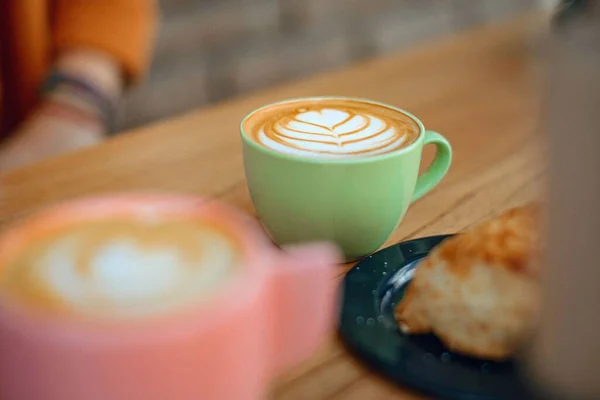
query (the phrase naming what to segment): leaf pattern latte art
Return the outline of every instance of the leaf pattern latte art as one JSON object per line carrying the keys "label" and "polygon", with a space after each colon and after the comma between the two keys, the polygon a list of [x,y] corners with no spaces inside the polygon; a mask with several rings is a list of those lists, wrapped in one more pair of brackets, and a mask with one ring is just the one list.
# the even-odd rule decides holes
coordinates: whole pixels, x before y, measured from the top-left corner
{"label": "leaf pattern latte art", "polygon": [[298,107],[278,114],[278,118],[268,118],[255,127],[256,140],[265,147],[287,154],[333,157],[364,156],[386,153],[400,148],[412,143],[418,132],[418,126],[413,120],[404,115],[394,117],[389,113],[377,113],[378,109],[372,105],[370,109],[363,104],[359,107],[348,106],[338,107],[334,105],[324,104],[320,106]]}

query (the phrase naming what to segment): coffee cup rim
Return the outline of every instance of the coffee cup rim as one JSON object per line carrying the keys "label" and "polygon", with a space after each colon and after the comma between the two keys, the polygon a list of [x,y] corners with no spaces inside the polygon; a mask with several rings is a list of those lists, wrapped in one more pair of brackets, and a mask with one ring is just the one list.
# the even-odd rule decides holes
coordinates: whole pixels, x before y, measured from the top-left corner
{"label": "coffee cup rim", "polygon": [[[266,270],[261,267],[265,261],[265,256],[256,248],[265,248],[267,241],[261,242],[257,239],[250,239],[250,233],[255,229],[244,220],[244,214],[227,204],[206,197],[184,194],[167,194],[150,191],[139,191],[93,196],[85,196],[58,202],[36,211],[0,235],[0,249],[10,249],[3,252],[0,258],[0,268],[20,252],[33,232],[48,224],[55,226],[63,226],[75,221],[94,220],[89,215],[112,208],[111,215],[129,215],[141,212],[145,206],[154,206],[165,212],[183,215],[226,215],[225,223],[234,234],[244,255],[238,271],[205,299],[200,299],[180,308],[175,309],[171,313],[133,319],[128,322],[120,329],[110,330],[123,322],[118,318],[103,318],[99,319],[58,316],[25,307],[17,302],[6,302],[0,306],[0,320],[10,319],[17,326],[42,326],[52,333],[64,337],[84,332],[90,338],[100,341],[112,340],[117,335],[122,342],[137,341],[139,332],[168,323],[172,326],[162,331],[158,336],[162,337],[176,334],[182,325],[191,325],[200,330],[211,329],[205,319],[217,323],[224,317],[223,308],[235,307],[230,294],[235,292],[239,298],[252,299],[259,295],[257,289],[258,283],[268,279]],[[211,316],[207,318],[198,318],[192,325],[184,322],[200,313]],[[221,308],[212,306],[210,302],[221,305]]]}
{"label": "coffee cup rim", "polygon": [[[411,113],[398,107],[385,103],[359,97],[345,96],[325,95],[323,96],[310,96],[289,98],[269,103],[257,108],[246,114],[240,123],[240,135],[243,141],[253,148],[261,152],[281,159],[297,161],[312,164],[352,165],[359,164],[366,164],[378,161],[382,161],[396,157],[408,152],[419,146],[423,139],[425,132],[425,128],[421,120]],[[319,101],[328,100],[348,100],[371,104],[388,108],[401,113],[409,117],[415,121],[419,127],[419,134],[416,140],[412,143],[405,147],[385,153],[361,157],[326,158],[287,154],[272,150],[258,144],[249,137],[244,128],[246,121],[255,114],[270,107],[278,105],[309,100]]]}

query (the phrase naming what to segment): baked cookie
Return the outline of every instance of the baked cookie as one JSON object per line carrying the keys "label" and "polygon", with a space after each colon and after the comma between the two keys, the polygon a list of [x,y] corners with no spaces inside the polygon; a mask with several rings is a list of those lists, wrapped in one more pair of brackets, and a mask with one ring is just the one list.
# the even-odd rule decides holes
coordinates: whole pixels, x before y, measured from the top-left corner
{"label": "baked cookie", "polygon": [[421,263],[395,311],[397,321],[403,333],[414,334],[433,333],[441,339],[448,348],[455,352],[483,359],[502,360],[510,357],[530,334],[537,318],[540,299],[538,280],[540,229],[540,206],[536,204],[512,209],[463,233],[445,240]]}

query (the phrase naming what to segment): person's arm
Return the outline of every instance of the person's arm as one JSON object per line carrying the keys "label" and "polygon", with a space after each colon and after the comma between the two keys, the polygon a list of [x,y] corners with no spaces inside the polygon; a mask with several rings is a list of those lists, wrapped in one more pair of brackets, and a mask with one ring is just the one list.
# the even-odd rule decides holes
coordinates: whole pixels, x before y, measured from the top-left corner
{"label": "person's arm", "polygon": [[123,90],[127,84],[140,79],[147,67],[153,42],[157,18],[157,10],[154,0],[55,0],[53,14],[53,33],[54,63],[42,88],[42,96],[39,106],[13,135],[11,140],[0,150],[0,170],[22,165],[49,156],[98,143],[113,123],[114,110]]}

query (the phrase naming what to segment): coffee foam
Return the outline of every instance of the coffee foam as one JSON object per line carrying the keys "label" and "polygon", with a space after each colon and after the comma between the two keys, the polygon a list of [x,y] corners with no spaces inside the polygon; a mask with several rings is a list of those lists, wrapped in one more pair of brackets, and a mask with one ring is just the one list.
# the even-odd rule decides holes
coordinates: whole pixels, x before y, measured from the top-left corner
{"label": "coffee foam", "polygon": [[35,243],[8,266],[0,283],[0,292],[36,307],[56,312],[93,316],[128,317],[140,317],[161,314],[192,303],[208,294],[230,277],[239,263],[240,250],[234,240],[218,227],[185,221],[98,221],[67,228]]}
{"label": "coffee foam", "polygon": [[334,158],[368,156],[386,153],[408,146],[415,141],[419,134],[420,128],[414,120],[401,112],[384,106],[356,100],[336,99],[319,99],[317,100],[294,101],[274,105],[258,111],[249,117],[244,125],[244,129],[249,137],[260,145],[275,151],[291,155]]}

